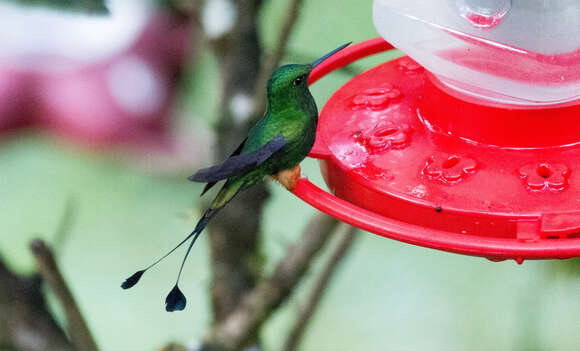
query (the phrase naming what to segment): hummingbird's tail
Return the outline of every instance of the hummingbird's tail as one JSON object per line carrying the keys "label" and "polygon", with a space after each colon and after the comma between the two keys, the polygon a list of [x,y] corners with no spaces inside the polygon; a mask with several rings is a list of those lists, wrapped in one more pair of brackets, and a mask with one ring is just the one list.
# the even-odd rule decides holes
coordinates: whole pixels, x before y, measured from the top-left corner
{"label": "hummingbird's tail", "polygon": [[186,299],[184,295],[180,290],[178,286],[179,280],[181,276],[183,268],[192,248],[200,234],[207,225],[211,219],[221,208],[212,208],[210,207],[198,222],[195,228],[176,248],[182,245],[186,241],[193,236],[193,238],[190,243],[182,261],[176,281],[174,286],[166,298],[166,311],[171,312],[184,309],[186,305]]}
{"label": "hummingbird's tail", "polygon": [[199,236],[208,224],[211,219],[242,189],[243,182],[227,182],[220,191],[210,206],[197,223],[195,229],[184,239],[177,245],[160,258],[144,269],[138,271],[124,281],[121,286],[124,289],[128,289],[137,284],[142,276],[145,272],[159,263],[193,237],[190,243],[181,264],[175,285],[166,298],[166,310],[170,312],[177,310],[184,310],[186,303],[186,298],[178,287],[179,280],[185,263],[192,248]]}

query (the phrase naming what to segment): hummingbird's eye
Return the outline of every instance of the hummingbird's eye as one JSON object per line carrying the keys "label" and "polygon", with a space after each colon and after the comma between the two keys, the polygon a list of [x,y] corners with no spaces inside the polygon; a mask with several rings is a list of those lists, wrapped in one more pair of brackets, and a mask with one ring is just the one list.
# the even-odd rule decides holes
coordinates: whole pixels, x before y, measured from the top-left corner
{"label": "hummingbird's eye", "polygon": [[294,85],[297,86],[301,84],[304,78],[304,76],[299,76],[301,77],[297,77],[293,82]]}

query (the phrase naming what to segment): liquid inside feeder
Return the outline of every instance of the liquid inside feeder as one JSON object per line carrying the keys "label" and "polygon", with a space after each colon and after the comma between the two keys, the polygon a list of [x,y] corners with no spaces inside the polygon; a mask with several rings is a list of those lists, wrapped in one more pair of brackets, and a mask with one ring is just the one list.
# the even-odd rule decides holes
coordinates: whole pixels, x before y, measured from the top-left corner
{"label": "liquid inside feeder", "polygon": [[495,103],[535,106],[559,104],[580,99],[580,2],[573,0],[451,0],[442,1],[422,0],[413,1],[401,0],[375,0],[373,13],[375,26],[383,37],[423,66],[453,90]]}

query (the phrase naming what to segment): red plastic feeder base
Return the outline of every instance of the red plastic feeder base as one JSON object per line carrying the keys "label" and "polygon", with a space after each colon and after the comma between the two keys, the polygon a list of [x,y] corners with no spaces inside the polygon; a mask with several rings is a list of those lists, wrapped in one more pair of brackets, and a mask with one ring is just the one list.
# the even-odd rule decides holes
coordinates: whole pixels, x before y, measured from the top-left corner
{"label": "red plastic feeder base", "polygon": [[[580,256],[580,177],[574,168],[580,166],[580,104],[569,104],[544,108],[527,108],[486,104],[450,90],[407,56],[383,64],[355,77],[333,95],[321,112],[316,144],[310,155],[321,160],[321,168],[327,185],[335,195],[322,191],[303,177],[293,191],[296,195],[313,206],[348,223],[389,238],[427,247],[464,254],[486,257],[495,261],[513,258],[520,263],[525,259],[561,259]],[[333,70],[363,57],[390,49],[391,45],[380,39],[373,39],[347,48],[323,63],[311,74],[310,83]]]}

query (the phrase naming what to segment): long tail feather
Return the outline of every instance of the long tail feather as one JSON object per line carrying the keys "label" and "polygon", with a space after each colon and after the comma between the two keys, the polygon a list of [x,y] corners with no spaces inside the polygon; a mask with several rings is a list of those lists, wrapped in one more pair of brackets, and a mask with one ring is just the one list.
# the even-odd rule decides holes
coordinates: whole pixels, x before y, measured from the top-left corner
{"label": "long tail feather", "polygon": [[207,225],[212,217],[217,213],[219,209],[211,209],[211,208],[206,211],[202,217],[198,222],[194,230],[187,236],[182,241],[169,251],[160,258],[145,268],[135,273],[124,281],[121,286],[124,289],[128,289],[132,287],[138,283],[142,276],[145,272],[159,263],[171,254],[180,247],[191,238],[194,237],[193,243],[195,241],[201,232]]}
{"label": "long tail feather", "polygon": [[192,248],[200,234],[207,225],[212,217],[220,210],[218,209],[213,209],[209,208],[205,213],[196,226],[195,230],[191,233],[195,233],[192,240],[189,245],[186,253],[182,261],[176,281],[174,286],[166,298],[165,302],[166,306],[166,311],[171,312],[185,309],[187,301],[185,295],[181,291],[178,286],[179,282],[182,272],[183,268]]}
{"label": "long tail feather", "polygon": [[171,312],[185,309],[186,304],[186,300],[185,296],[178,287],[179,281],[186,261],[195,242],[212,217],[232,199],[242,188],[244,184],[244,181],[240,180],[236,182],[227,182],[218,194],[212,203],[211,207],[206,211],[204,215],[197,224],[195,229],[192,233],[194,235],[192,240],[182,261],[178,274],[175,285],[167,296],[165,302],[166,311]]}
{"label": "long tail feather", "polygon": [[121,286],[124,289],[128,289],[137,284],[145,272],[156,265],[172,253],[190,239],[193,238],[190,243],[180,266],[176,281],[174,286],[166,298],[166,310],[170,312],[184,309],[186,305],[186,299],[184,295],[178,287],[179,281],[185,264],[193,246],[201,233],[209,223],[209,221],[242,189],[246,181],[239,179],[236,181],[228,181],[220,191],[208,209],[197,223],[195,229],[184,239],[176,246],[156,261],[144,269],[138,271],[124,281]]}

